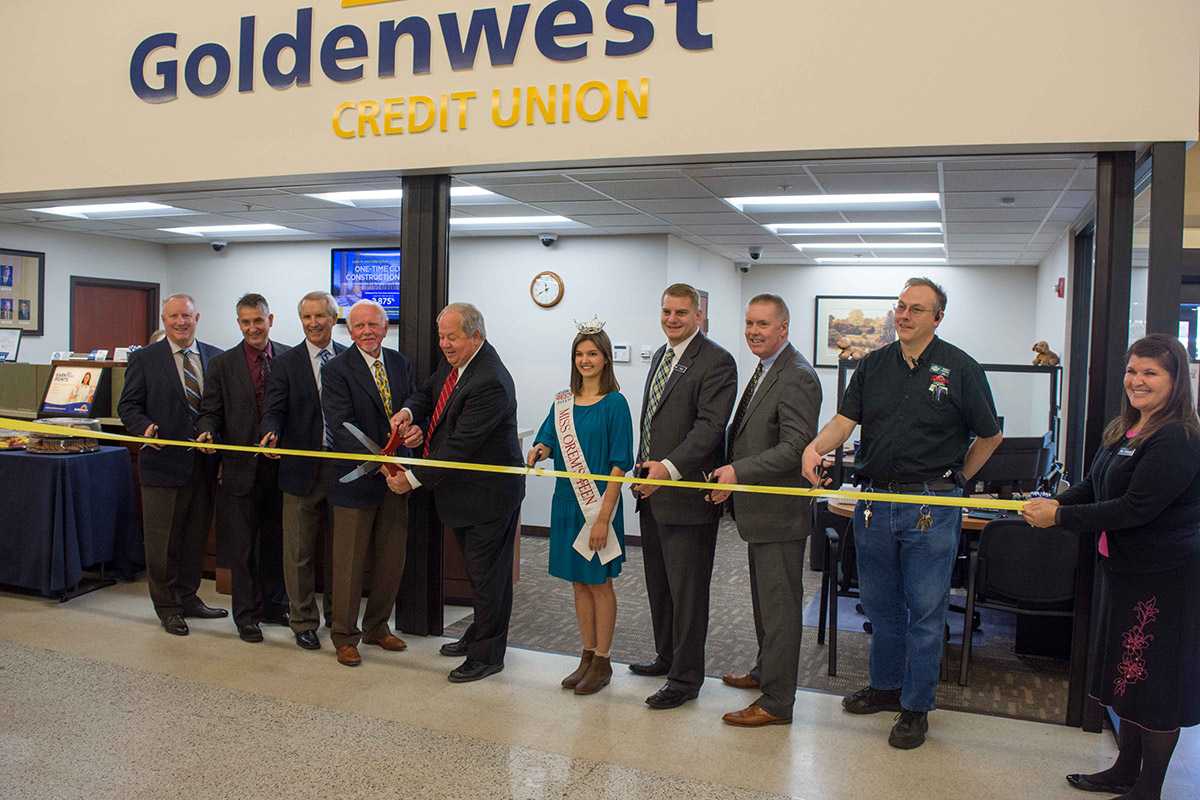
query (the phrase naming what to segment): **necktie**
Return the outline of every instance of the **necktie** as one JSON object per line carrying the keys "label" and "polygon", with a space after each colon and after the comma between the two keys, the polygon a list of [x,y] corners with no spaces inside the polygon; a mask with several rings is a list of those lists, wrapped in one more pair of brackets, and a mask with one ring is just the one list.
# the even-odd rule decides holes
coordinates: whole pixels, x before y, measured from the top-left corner
{"label": "necktie", "polygon": [[749,382],[740,401],[734,416],[731,431],[735,437],[740,427],[741,423],[755,391],[758,382],[763,372],[763,366],[760,360]]}
{"label": "necktie", "polygon": [[455,387],[459,373],[458,368],[454,367],[449,373],[443,385],[436,404],[427,433],[422,453],[423,458],[427,457],[430,449],[430,444],[435,430],[439,422],[450,395]]}
{"label": "necktie", "polygon": [[385,412],[389,419],[392,415],[392,401],[390,389],[385,371],[382,363],[379,359],[373,362],[374,379],[379,391],[384,406]]}
{"label": "necktie", "polygon": [[183,383],[185,391],[185,396],[193,419],[199,415],[201,394],[201,388],[198,373],[191,359],[191,349],[184,349],[180,354],[183,360]]}
{"label": "necktie", "polygon": [[639,449],[639,462],[645,461],[649,455],[649,446],[651,423],[661,401],[664,389],[671,372],[675,354],[673,348],[669,347],[666,351],[657,371],[653,377],[646,407],[644,412]]}
{"label": "necktie", "polygon": [[[323,434],[325,447],[329,449],[333,449],[333,439],[332,432],[325,421],[322,409]],[[322,369],[327,364],[330,358],[330,353],[328,349],[322,349],[319,354]],[[320,384],[318,379],[318,391],[320,388]]]}
{"label": "necktie", "polygon": [[260,371],[260,381],[256,395],[256,400],[259,413],[261,417],[264,396],[268,379],[271,372],[271,363],[266,351],[264,350],[259,352],[258,358]]}

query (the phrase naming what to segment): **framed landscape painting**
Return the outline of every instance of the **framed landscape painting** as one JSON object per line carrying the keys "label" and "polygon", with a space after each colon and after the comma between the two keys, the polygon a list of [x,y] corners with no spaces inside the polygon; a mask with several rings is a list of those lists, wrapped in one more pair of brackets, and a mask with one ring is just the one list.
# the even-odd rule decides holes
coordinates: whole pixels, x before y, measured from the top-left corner
{"label": "framed landscape painting", "polygon": [[846,346],[857,347],[869,352],[891,343],[896,339],[894,324],[894,297],[826,296],[816,296],[814,366],[836,367],[840,351],[839,342]]}

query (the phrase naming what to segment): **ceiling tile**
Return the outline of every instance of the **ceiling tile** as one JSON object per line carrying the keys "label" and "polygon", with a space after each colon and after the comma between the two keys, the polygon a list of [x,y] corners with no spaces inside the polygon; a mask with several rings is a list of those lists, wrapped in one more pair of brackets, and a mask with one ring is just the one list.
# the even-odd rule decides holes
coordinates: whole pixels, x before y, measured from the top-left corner
{"label": "ceiling tile", "polygon": [[1027,170],[977,170],[949,173],[945,174],[945,191],[950,192],[988,192],[992,191],[1012,193],[1045,190],[1060,191],[1066,188],[1074,174],[1074,170],[1057,170],[1051,169]]}
{"label": "ceiling tile", "polygon": [[580,184],[572,182],[513,185],[489,187],[493,191],[504,196],[523,202],[538,203],[556,201],[594,201],[605,200],[603,196]]}

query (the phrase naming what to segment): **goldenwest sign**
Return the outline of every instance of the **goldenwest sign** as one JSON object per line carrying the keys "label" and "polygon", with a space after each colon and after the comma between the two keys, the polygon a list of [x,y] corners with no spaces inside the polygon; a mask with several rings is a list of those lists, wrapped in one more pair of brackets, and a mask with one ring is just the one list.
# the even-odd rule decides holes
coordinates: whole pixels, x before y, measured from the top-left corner
{"label": "goldenwest sign", "polygon": [[[331,82],[348,84],[363,80],[370,59],[376,79],[395,79],[401,44],[411,49],[410,75],[430,75],[435,42],[442,48],[454,73],[474,70],[483,44],[491,68],[512,66],[518,59],[532,17],[532,41],[539,55],[555,63],[586,60],[598,27],[590,8],[581,0],[552,0],[532,16],[530,3],[511,5],[504,25],[496,8],[473,9],[468,18],[457,12],[437,14],[436,25],[421,15],[380,21],[372,39],[358,24],[340,24],[324,34],[316,52],[321,74]],[[573,114],[586,122],[604,119],[615,108],[616,119],[625,119],[628,112],[645,119],[649,110],[649,77],[633,80],[601,81],[513,87],[511,93],[497,89],[491,91],[491,120],[497,127],[510,127],[524,117],[526,124],[569,122]],[[342,138],[424,132],[433,128],[466,130],[476,90],[442,93],[436,98],[423,95],[346,101],[335,106],[331,130]],[[259,76],[271,88],[280,91],[312,85],[314,45],[313,8],[298,9],[293,31],[274,33],[259,50],[256,16],[242,16],[237,45],[237,92],[253,93]],[[135,96],[150,104],[166,103],[180,98],[179,34],[162,31],[144,38],[135,49],[130,62],[129,82]],[[605,34],[603,53],[606,58],[626,58],[646,51],[656,40],[654,21],[633,12],[651,6],[651,0],[610,0],[604,10]],[[233,49],[214,41],[193,46],[183,60],[183,88],[195,98],[210,98],[223,92],[233,79]],[[714,36],[701,30],[700,3],[713,0],[660,0],[675,11],[674,39],[680,48],[690,51],[712,50]],[[364,5],[363,0],[344,0],[343,6]]]}

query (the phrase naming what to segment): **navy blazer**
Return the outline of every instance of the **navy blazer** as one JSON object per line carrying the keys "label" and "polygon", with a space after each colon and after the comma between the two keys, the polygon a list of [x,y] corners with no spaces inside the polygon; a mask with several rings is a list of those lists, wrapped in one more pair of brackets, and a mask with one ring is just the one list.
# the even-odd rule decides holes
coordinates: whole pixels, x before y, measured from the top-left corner
{"label": "navy blazer", "polygon": [[[267,388],[260,428],[262,434],[275,433],[278,439],[276,446],[283,449],[320,450],[324,447],[323,423],[320,398],[306,342],[301,343],[275,359]],[[313,491],[319,463],[318,459],[294,456],[285,456],[280,459],[279,488],[286,493],[305,497]],[[331,347],[334,358],[348,348],[343,345],[333,341]]]}
{"label": "navy blazer", "polygon": [[[494,347],[485,340],[474,358],[456,383],[430,440],[429,459],[512,466],[524,466],[517,435],[516,398],[513,381]],[[518,509],[525,494],[525,476],[419,467],[413,468],[423,487],[433,491],[438,515],[444,523],[453,527],[477,525],[500,519]],[[403,405],[411,410],[415,422],[423,425],[431,416],[442,387],[451,369],[444,357],[434,374]]]}
{"label": "navy blazer", "polygon": [[[125,428],[133,435],[142,436],[151,424],[158,425],[158,439],[186,440],[194,438],[193,423],[169,341],[164,339],[131,353],[126,370],[125,383],[118,405],[118,414]],[[159,450],[148,447],[141,450],[138,459],[140,485],[159,487],[176,487],[184,485],[191,475],[194,462],[193,452],[180,447],[164,447]],[[210,360],[223,351],[198,340],[193,346],[198,350],[206,382]],[[214,477],[218,458],[208,457],[210,473]]]}
{"label": "navy blazer", "polygon": [[[332,431],[335,451],[343,453],[369,453],[342,424],[349,421],[381,447],[385,446],[391,432],[390,423],[372,373],[358,348],[352,345],[322,368],[322,386],[321,399],[326,421]],[[334,505],[353,508],[370,508],[380,505],[387,491],[386,480],[379,471],[346,484],[338,480],[359,465],[351,460],[334,461],[330,498]],[[384,347],[381,353],[392,397],[392,413],[399,411],[403,399],[416,389],[414,373],[409,359],[397,351]],[[412,455],[408,448],[400,448],[395,455],[403,457]]]}
{"label": "navy blazer", "polygon": [[[211,434],[215,442],[232,445],[255,446],[261,439],[259,415],[252,377],[243,346],[239,345],[214,357],[208,367],[201,405],[201,414],[197,424],[198,432]],[[256,478],[258,462],[252,453],[222,452],[221,486],[233,496],[244,496],[252,490]],[[289,350],[287,346],[271,341],[276,360]]]}

